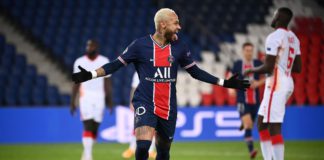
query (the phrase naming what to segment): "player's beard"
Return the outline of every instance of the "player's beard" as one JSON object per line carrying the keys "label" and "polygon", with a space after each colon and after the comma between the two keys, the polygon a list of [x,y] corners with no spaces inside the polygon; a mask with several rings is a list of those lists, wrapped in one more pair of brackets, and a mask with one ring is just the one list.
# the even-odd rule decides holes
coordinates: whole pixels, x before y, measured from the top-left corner
{"label": "player's beard", "polygon": [[94,57],[97,53],[97,51],[90,51],[92,52],[87,52],[87,55],[90,57]]}
{"label": "player's beard", "polygon": [[167,42],[169,42],[173,41],[174,34],[175,34],[177,33],[173,32],[172,31],[167,29],[164,36]]}
{"label": "player's beard", "polygon": [[276,20],[273,20],[271,23],[271,27],[274,28],[276,28]]}

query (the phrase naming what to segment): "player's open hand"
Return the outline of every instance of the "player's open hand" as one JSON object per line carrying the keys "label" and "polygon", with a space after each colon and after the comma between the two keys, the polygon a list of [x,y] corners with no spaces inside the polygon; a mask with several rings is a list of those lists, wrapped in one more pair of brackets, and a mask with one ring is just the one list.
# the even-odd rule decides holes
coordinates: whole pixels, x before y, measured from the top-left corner
{"label": "player's open hand", "polygon": [[232,88],[241,90],[245,91],[247,87],[248,89],[250,86],[250,84],[248,80],[244,80],[238,79],[238,75],[237,73],[235,74],[227,80],[224,81],[224,87],[228,88]]}
{"label": "player's open hand", "polygon": [[70,113],[73,117],[74,116],[76,111],[76,107],[75,103],[71,103],[70,108]]}
{"label": "player's open hand", "polygon": [[72,81],[76,83],[77,84],[82,82],[87,81],[91,79],[92,79],[92,75],[91,72],[90,72],[86,70],[80,66],[77,67],[80,69],[80,72],[76,73],[73,73],[72,76]]}

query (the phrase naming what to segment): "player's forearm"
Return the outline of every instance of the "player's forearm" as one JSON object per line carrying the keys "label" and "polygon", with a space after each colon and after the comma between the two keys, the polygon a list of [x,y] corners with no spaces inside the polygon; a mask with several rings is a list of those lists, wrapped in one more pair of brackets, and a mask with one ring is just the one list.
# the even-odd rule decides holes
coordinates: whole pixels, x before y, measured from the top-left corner
{"label": "player's forearm", "polygon": [[112,106],[113,105],[112,100],[112,89],[111,82],[110,78],[105,78],[104,84],[105,92],[106,100],[108,101],[106,101],[109,106]]}
{"label": "player's forearm", "polygon": [[72,104],[74,104],[76,101],[77,95],[79,91],[80,85],[81,84],[74,84],[72,88],[71,103]]}
{"label": "player's forearm", "polygon": [[91,71],[92,77],[93,78],[101,77],[107,75],[114,73],[116,71],[123,66],[124,66],[122,62],[119,62],[121,61],[117,59],[113,61],[104,65],[100,68],[96,69],[95,71]]}
{"label": "player's forearm", "polygon": [[194,78],[201,81],[212,84],[223,85],[224,81],[225,80],[222,80],[210,74],[205,71],[201,70],[198,66],[195,65],[187,69],[187,72]]}
{"label": "player's forearm", "polygon": [[261,74],[268,74],[272,73],[272,72],[274,68],[269,65],[263,64],[265,65],[258,66],[260,67],[252,68],[251,71],[252,73]]}
{"label": "player's forearm", "polygon": [[275,56],[270,55],[266,55],[265,62],[264,64],[258,67],[254,68],[253,67],[250,71],[250,73],[263,74],[271,74],[273,71],[275,66],[276,60],[277,57]]}

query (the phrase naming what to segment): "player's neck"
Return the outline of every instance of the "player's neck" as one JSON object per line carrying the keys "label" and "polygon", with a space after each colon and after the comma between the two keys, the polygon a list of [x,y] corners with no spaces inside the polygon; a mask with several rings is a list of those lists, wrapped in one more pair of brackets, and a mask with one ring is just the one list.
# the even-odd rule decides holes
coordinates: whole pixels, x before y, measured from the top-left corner
{"label": "player's neck", "polygon": [[97,58],[99,54],[97,53],[95,54],[86,54],[86,55],[88,58],[89,59],[92,61],[93,61]]}
{"label": "player's neck", "polygon": [[167,40],[166,39],[161,33],[155,32],[153,36],[152,37],[155,42],[159,44],[157,45],[163,46],[167,45]]}
{"label": "player's neck", "polygon": [[288,30],[287,28],[289,27],[285,25],[278,25],[274,28],[277,29],[281,29],[279,28],[283,29]]}
{"label": "player's neck", "polygon": [[245,59],[247,58],[243,59],[243,62],[247,64],[248,64],[252,63],[253,59]]}

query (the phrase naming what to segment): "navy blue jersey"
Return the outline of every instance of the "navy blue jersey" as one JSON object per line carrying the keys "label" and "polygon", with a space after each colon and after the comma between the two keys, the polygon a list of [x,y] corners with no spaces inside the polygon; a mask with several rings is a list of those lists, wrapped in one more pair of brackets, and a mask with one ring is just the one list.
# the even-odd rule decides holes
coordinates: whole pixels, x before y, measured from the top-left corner
{"label": "navy blue jersey", "polygon": [[[242,75],[245,70],[248,69],[262,65],[262,62],[259,60],[253,60],[253,63],[245,63],[241,60],[239,60],[235,62],[232,70],[232,73],[239,73],[239,78],[243,79],[255,80],[259,80],[259,74],[251,74],[247,76],[249,77],[243,77]],[[253,89],[249,88],[246,92],[242,91],[237,91],[237,103],[254,104],[259,104],[259,89]]]}
{"label": "navy blue jersey", "polygon": [[134,103],[138,102],[145,103],[149,106],[154,107],[152,109],[156,115],[164,119],[169,119],[170,116],[176,116],[177,112],[176,93],[176,87],[177,71],[179,65],[185,69],[187,69],[195,65],[195,63],[192,59],[188,47],[183,43],[178,40],[170,43],[164,46],[161,46],[153,40],[152,36],[150,35],[140,38],[132,42],[118,58],[124,65],[131,63],[133,63],[139,76],[140,82],[134,94],[132,102]]}

